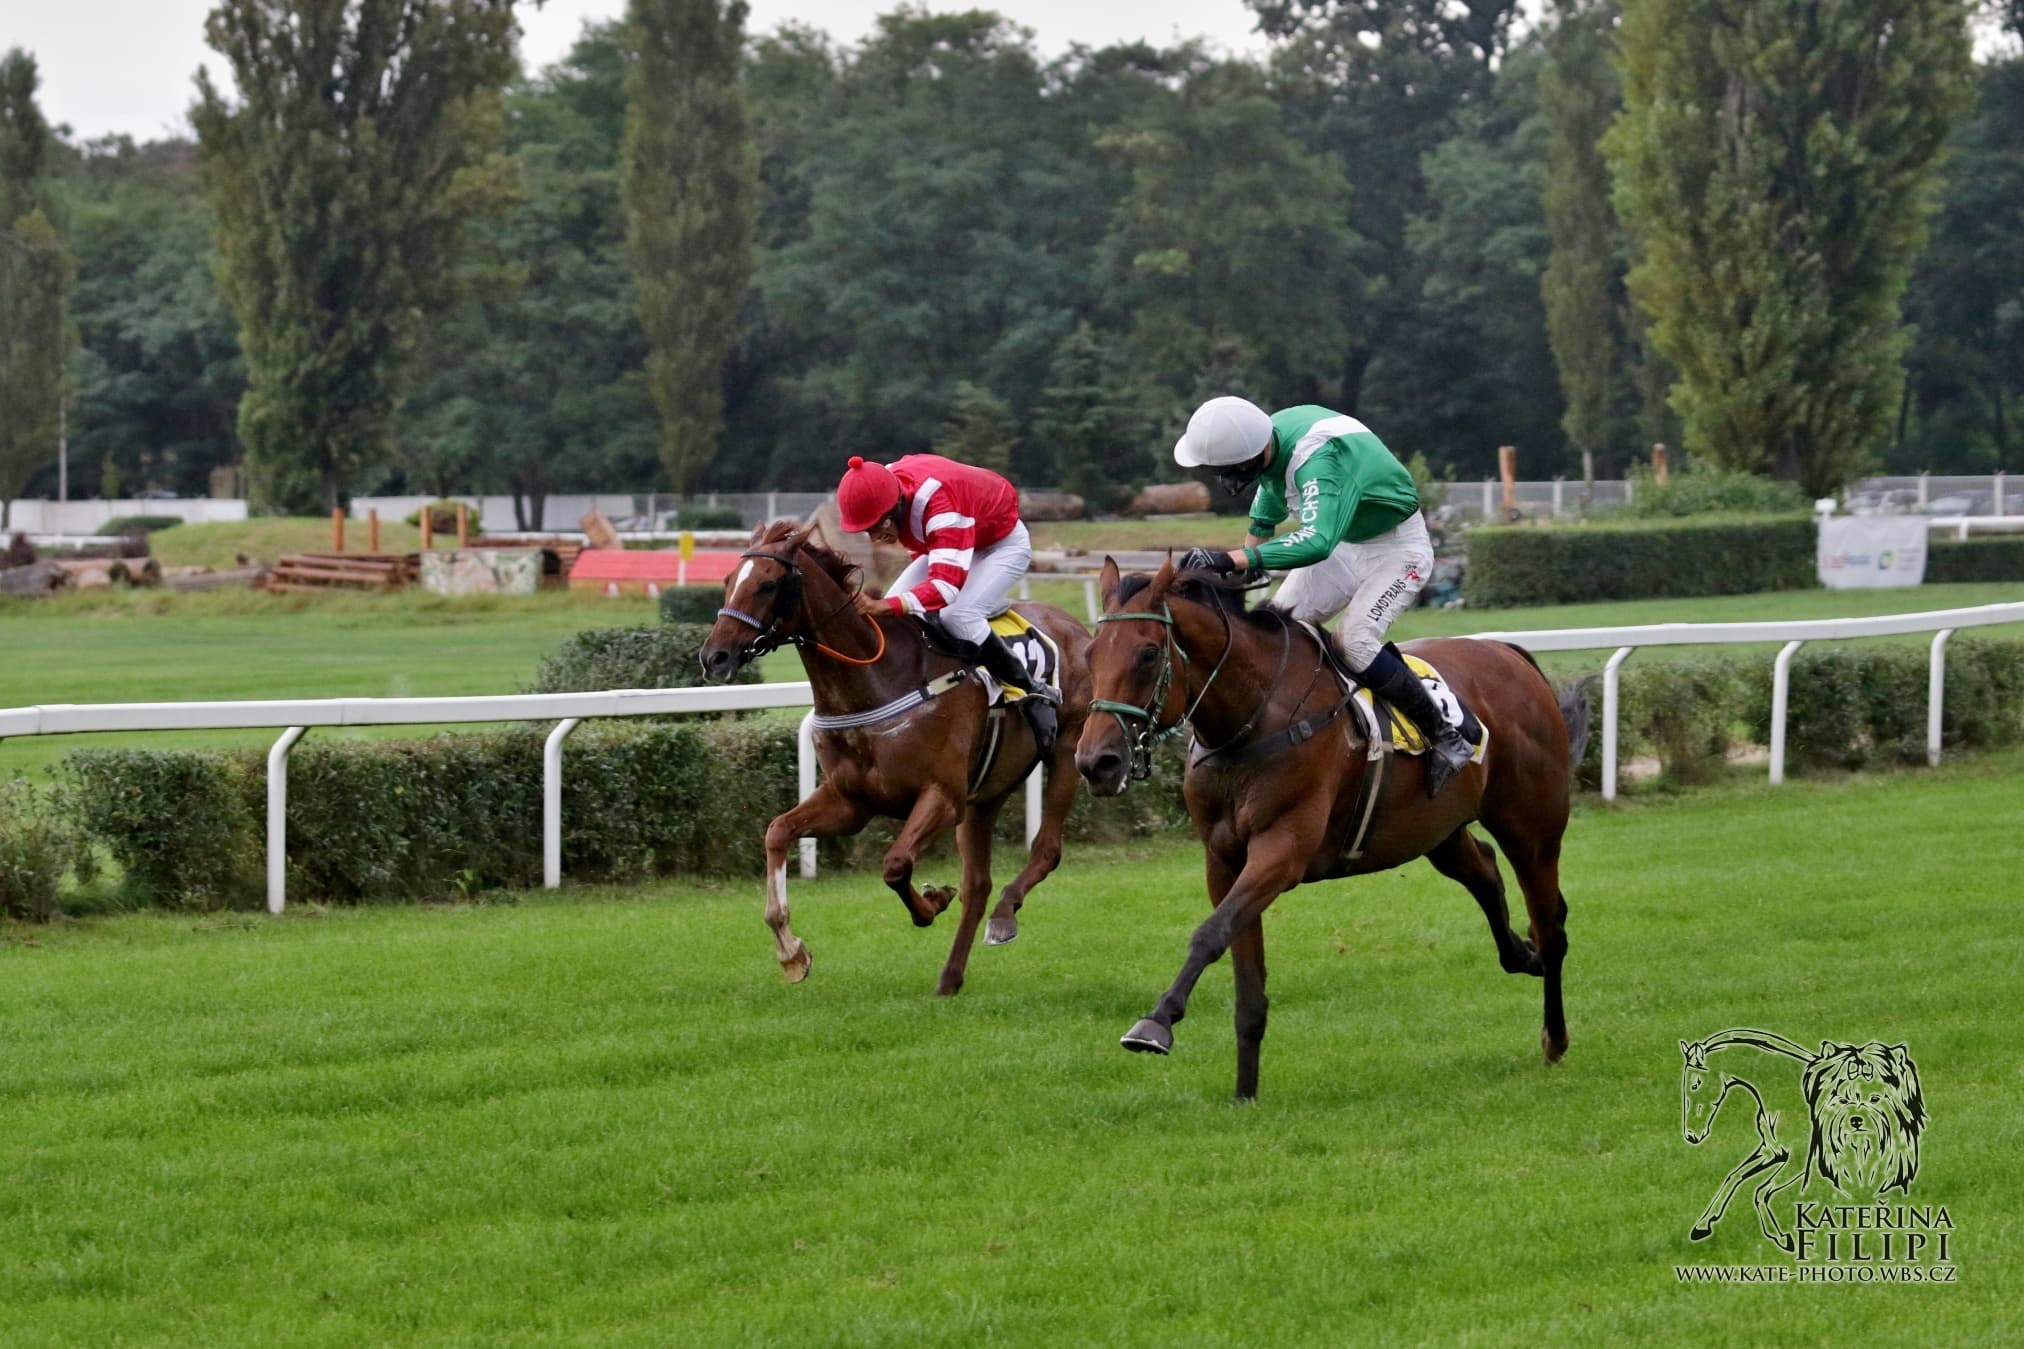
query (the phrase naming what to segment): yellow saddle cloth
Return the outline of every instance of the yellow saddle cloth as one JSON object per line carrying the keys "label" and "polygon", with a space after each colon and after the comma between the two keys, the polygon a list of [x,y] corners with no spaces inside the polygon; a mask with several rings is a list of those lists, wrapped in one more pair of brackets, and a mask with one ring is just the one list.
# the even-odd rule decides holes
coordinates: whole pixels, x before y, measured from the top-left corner
{"label": "yellow saddle cloth", "polygon": [[[1457,727],[1472,748],[1472,761],[1481,764],[1487,751],[1488,731],[1476,716],[1464,705],[1433,666],[1418,656],[1401,653],[1408,667],[1420,677],[1434,703],[1449,724]],[[1427,750],[1427,738],[1414,723],[1389,704],[1384,705],[1388,724],[1380,729],[1375,710],[1376,699],[1370,690],[1359,687],[1352,695],[1368,732],[1374,737],[1388,738],[1397,752],[1415,755]]]}
{"label": "yellow saddle cloth", "polygon": [[[1051,637],[1015,610],[1010,609],[990,620],[990,626],[1037,681],[1059,691],[1061,665],[1059,648]],[[1015,702],[1026,696],[1020,689],[1000,687],[995,701]]]}

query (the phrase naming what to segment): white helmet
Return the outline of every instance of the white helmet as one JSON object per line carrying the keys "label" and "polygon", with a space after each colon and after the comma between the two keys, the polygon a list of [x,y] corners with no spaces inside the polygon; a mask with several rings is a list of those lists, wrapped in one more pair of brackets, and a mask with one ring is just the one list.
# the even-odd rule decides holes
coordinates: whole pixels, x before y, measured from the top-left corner
{"label": "white helmet", "polygon": [[1174,460],[1183,467],[1226,467],[1244,463],[1261,455],[1272,441],[1273,427],[1268,414],[1245,398],[1224,395],[1205,402],[1194,412],[1182,437],[1174,445]]}

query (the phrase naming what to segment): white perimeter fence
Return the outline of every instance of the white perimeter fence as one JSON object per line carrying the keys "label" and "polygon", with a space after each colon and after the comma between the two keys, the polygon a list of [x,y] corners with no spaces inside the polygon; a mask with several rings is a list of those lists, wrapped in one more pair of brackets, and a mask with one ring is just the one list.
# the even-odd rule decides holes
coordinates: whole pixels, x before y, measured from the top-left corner
{"label": "white perimeter fence", "polygon": [[[812,691],[807,681],[704,688],[500,696],[57,705],[0,710],[0,738],[58,734],[285,727],[267,756],[267,908],[278,915],[285,905],[288,756],[310,727],[491,723],[558,719],[543,745],[543,871],[545,888],[558,888],[561,880],[562,783],[563,741],[587,718],[724,712],[812,706]],[[816,772],[811,711],[801,719],[798,735],[798,789],[803,799],[816,789]],[[1036,769],[1026,781],[1026,838],[1029,844],[1040,828],[1043,771]],[[816,875],[816,839],[800,843],[800,871],[803,878]]]}
{"label": "white perimeter fence", "polygon": [[[723,712],[812,705],[810,684],[794,682],[713,688],[462,697],[56,705],[0,710],[0,738],[59,734],[285,727],[268,754],[267,901],[270,912],[280,913],[285,905],[287,761],[292,748],[309,727],[507,722],[558,719],[544,745],[543,841],[545,886],[557,889],[561,878],[562,741],[586,718]],[[1617,796],[1620,666],[1640,646],[1783,642],[1774,665],[1769,774],[1774,785],[1784,780],[1785,728],[1792,657],[1806,642],[1931,632],[1927,758],[1940,762],[1946,642],[1958,629],[2024,622],[2024,601],[1964,608],[1863,618],[1725,623],[1681,623],[1605,628],[1482,632],[1472,636],[1515,642],[1534,652],[1617,648],[1604,666],[1602,796]],[[816,788],[812,712],[801,720],[798,739],[798,789],[803,799]],[[1042,773],[1037,769],[1026,782],[1026,837],[1030,844],[1040,821]],[[816,840],[803,839],[799,867],[804,878],[816,874]]]}

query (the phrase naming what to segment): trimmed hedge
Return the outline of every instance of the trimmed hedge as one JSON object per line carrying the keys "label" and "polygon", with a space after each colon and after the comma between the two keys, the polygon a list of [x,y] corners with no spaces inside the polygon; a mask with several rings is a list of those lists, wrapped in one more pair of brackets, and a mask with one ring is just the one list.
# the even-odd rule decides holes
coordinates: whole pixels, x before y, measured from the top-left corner
{"label": "trimmed hedge", "polygon": [[1930,583],[1973,582],[2024,582],[2024,535],[1934,541],[1929,549],[1925,580]]}
{"label": "trimmed hedge", "polygon": [[160,516],[138,515],[132,516],[114,517],[101,526],[95,533],[102,537],[112,537],[159,532],[181,525],[184,521],[179,516]]}
{"label": "trimmed hedge", "polygon": [[707,627],[715,623],[718,609],[723,606],[725,593],[722,586],[668,587],[662,591],[659,601],[660,621],[670,624],[698,624]]}
{"label": "trimmed hedge", "polygon": [[[1787,767],[1857,769],[1921,764],[1925,761],[1928,657],[1925,644],[1880,646],[1820,645],[1803,649],[1793,660],[1787,722]],[[1774,656],[1767,652],[1746,657],[1667,661],[1623,667],[1619,760],[1655,755],[1666,783],[1706,781],[1720,772],[1731,750],[1768,745]],[[1945,750],[1999,748],[2024,743],[2024,641],[1963,636],[1948,644],[1941,741]],[[1600,782],[1600,690],[1595,697],[1596,728],[1580,775],[1586,787]]]}
{"label": "trimmed hedge", "polygon": [[737,508],[726,505],[697,504],[682,506],[677,513],[677,527],[686,530],[741,529],[745,525]]}
{"label": "trimmed hedge", "polygon": [[85,882],[95,875],[94,857],[83,834],[71,815],[25,780],[0,781],[0,914],[30,921],[45,921],[56,912],[64,881],[70,874]]}
{"label": "trimmed hedge", "polygon": [[[291,758],[289,839],[290,893],[309,902],[383,902],[465,897],[493,887],[530,887],[540,880],[541,727],[481,735],[447,734],[411,742],[303,743]],[[795,727],[789,718],[757,717],[739,722],[592,722],[569,740],[565,784],[564,867],[573,882],[628,882],[672,874],[758,876],[765,823],[795,800]],[[262,896],[265,783],[262,751],[82,751],[66,759],[60,805],[78,829],[120,862],[126,899],[194,908],[256,907]],[[1808,648],[1794,661],[1787,744],[1792,767],[1870,767],[1923,762],[1927,655],[1921,645]],[[1768,652],[1739,659],[1632,664],[1624,669],[1622,757],[1657,754],[1666,781],[1702,780],[1720,770],[1731,748],[1768,740],[1772,656]],[[1949,646],[1943,743],[1949,748],[1994,748],[2024,743],[2024,641],[1959,638]],[[1068,823],[1071,843],[1142,836],[1182,828],[1187,819],[1180,792],[1184,745],[1178,738],[1161,748],[1153,780],[1105,801],[1081,793]],[[898,824],[880,821],[855,839],[823,841],[825,865],[876,864]],[[1015,797],[1004,813],[994,871],[1001,884],[1022,864],[1020,803]],[[20,830],[0,797],[0,868]],[[1598,781],[1600,723],[1581,771],[1586,786]],[[946,868],[946,842],[930,864]]]}
{"label": "trimmed hedge", "polygon": [[[548,693],[695,687],[705,683],[700,662],[700,651],[709,634],[707,625],[671,622],[658,627],[619,627],[587,629],[573,635],[541,663],[529,692]],[[761,681],[757,662],[747,666],[732,682],[755,683]]]}
{"label": "trimmed hedge", "polygon": [[1761,592],[1815,586],[1816,525],[1806,516],[1713,520],[1701,518],[1629,524],[1599,522],[1568,526],[1481,527],[1470,530],[1463,595],[1471,606],[1492,607]]}

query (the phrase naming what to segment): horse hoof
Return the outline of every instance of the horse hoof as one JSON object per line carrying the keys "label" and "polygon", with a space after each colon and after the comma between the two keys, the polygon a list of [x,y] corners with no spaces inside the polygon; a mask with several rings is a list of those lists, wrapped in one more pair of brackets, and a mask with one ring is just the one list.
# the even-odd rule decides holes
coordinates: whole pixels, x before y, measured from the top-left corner
{"label": "horse hoof", "polygon": [[1564,1055],[1568,1047],[1568,1040],[1564,1037],[1556,1042],[1549,1031],[1542,1030],[1541,1043],[1544,1062],[1549,1065],[1558,1063]]}
{"label": "horse hoof", "polygon": [[1706,1239],[1711,1235],[1712,1229],[1710,1225],[1698,1224],[1690,1231],[1690,1241],[1701,1241]]}
{"label": "horse hoof", "polygon": [[946,979],[939,980],[933,995],[939,998],[956,996],[960,992],[963,986],[963,981],[959,979],[952,982]]}
{"label": "horse hoof", "polygon": [[998,946],[1008,944],[1015,940],[1020,934],[1016,917],[993,918],[988,920],[985,940],[986,946]]}
{"label": "horse hoof", "polygon": [[812,963],[812,957],[805,944],[798,942],[794,953],[780,962],[781,972],[786,981],[792,984],[797,984],[807,979]]}
{"label": "horse hoof", "polygon": [[1166,1055],[1170,1052],[1172,1044],[1172,1034],[1170,1029],[1148,1018],[1139,1020],[1119,1041],[1128,1051]]}

